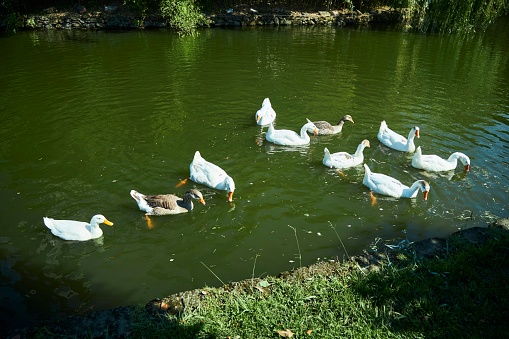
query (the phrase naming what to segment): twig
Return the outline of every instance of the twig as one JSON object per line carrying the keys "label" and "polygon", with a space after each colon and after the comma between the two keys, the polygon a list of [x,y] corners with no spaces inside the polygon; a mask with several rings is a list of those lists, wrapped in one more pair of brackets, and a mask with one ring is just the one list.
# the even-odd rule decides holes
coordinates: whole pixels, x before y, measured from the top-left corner
{"label": "twig", "polygon": [[347,251],[345,246],[340,237],[335,228],[330,221],[328,221],[332,229],[333,229],[339,240],[348,258],[350,261],[350,257]]}
{"label": "twig", "polygon": [[260,254],[256,254],[254,261],[252,273],[252,279],[254,279],[254,275],[255,269],[257,258],[259,255]]}
{"label": "twig", "polygon": [[301,268],[302,266],[302,258],[301,254],[300,247],[297,236],[296,231],[296,229],[290,225],[287,226],[291,228],[295,231],[294,232],[295,236],[298,249],[299,253],[299,262]]}
{"label": "twig", "polygon": [[212,273],[223,285],[227,285],[210,269],[207,265],[200,261],[200,263]]}

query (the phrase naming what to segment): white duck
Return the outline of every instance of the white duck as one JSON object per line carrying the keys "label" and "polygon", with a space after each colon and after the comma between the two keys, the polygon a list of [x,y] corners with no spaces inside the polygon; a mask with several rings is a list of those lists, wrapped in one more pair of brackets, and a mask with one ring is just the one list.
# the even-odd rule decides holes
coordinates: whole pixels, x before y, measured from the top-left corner
{"label": "white duck", "polygon": [[196,151],[193,160],[190,165],[190,179],[197,183],[205,185],[215,189],[224,190],[228,191],[228,201],[232,202],[235,189],[235,185],[234,181],[223,169],[216,165],[205,160],[201,155],[199,151]]}
{"label": "white duck", "polygon": [[325,121],[317,121],[313,122],[317,128],[318,130],[318,135],[325,135],[336,134],[341,132],[345,121],[349,121],[353,123],[355,123],[350,115],[346,115],[336,124],[338,125],[331,125],[329,122]]}
{"label": "white duck", "polygon": [[416,150],[416,152],[412,158],[412,166],[416,168],[421,169],[432,172],[446,171],[453,170],[457,167],[458,160],[462,162],[465,167],[465,171],[469,172],[470,164],[470,158],[463,153],[459,152],[452,153],[447,160],[440,157],[436,155],[423,155],[420,145]]}
{"label": "white duck", "polygon": [[325,166],[332,168],[342,169],[360,165],[364,160],[363,150],[367,147],[371,147],[369,141],[365,139],[358,146],[356,152],[352,155],[345,152],[337,152],[331,154],[327,148],[324,149],[324,156],[322,161]]}
{"label": "white duck", "polygon": [[191,211],[194,207],[192,199],[198,200],[201,204],[205,205],[206,204],[200,191],[192,189],[185,193],[184,197],[182,198],[172,194],[145,195],[131,189],[130,194],[136,201],[140,210],[145,211],[147,215],[164,215],[185,213]]}
{"label": "white duck", "polygon": [[419,189],[424,193],[423,197],[426,201],[430,188],[429,184],[423,180],[418,180],[413,183],[411,187],[406,186],[396,179],[392,177],[383,174],[371,172],[367,164],[364,164],[365,172],[363,180],[363,184],[375,192],[380,194],[397,198],[416,198]]}
{"label": "white duck", "polygon": [[257,124],[263,126],[268,125],[274,121],[276,117],[276,113],[272,107],[269,98],[265,98],[262,104],[262,107],[256,112],[255,116]]}
{"label": "white duck", "polygon": [[408,139],[393,131],[389,129],[385,121],[382,121],[380,127],[379,131],[377,136],[381,143],[382,143],[388,147],[400,151],[413,153],[415,151],[415,147],[414,140],[415,137],[419,138],[419,127],[415,126],[409,131]]}
{"label": "white duck", "polygon": [[112,227],[113,223],[109,221],[102,215],[98,214],[99,215],[94,215],[89,223],[71,220],[57,220],[45,217],[43,219],[45,225],[50,229],[52,234],[65,240],[71,240],[84,241],[98,238],[102,236],[103,232],[99,225],[99,224],[103,223]]}
{"label": "white duck", "polygon": [[274,129],[273,124],[271,123],[266,134],[266,140],[275,144],[280,145],[292,146],[301,145],[306,145],[310,143],[310,138],[306,131],[309,131],[317,135],[318,132],[316,126],[307,118],[307,123],[302,127],[300,131],[300,135],[295,132],[291,130],[282,129],[278,130]]}

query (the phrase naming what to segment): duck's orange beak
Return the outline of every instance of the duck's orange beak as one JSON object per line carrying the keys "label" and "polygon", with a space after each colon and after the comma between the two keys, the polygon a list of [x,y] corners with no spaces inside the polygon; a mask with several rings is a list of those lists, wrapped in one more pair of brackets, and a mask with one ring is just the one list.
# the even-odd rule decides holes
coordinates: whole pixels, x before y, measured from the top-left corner
{"label": "duck's orange beak", "polygon": [[429,191],[425,191],[423,194],[423,198],[425,202],[426,201],[428,196]]}
{"label": "duck's orange beak", "polygon": [[104,220],[104,224],[105,224],[109,226],[113,226],[113,223],[106,219]]}
{"label": "duck's orange beak", "polygon": [[204,199],[202,197],[200,200],[199,198],[199,202],[204,205],[206,205],[206,203]]}
{"label": "duck's orange beak", "polygon": [[417,129],[415,134],[417,138],[420,138],[419,129],[418,131]]}
{"label": "duck's orange beak", "polygon": [[467,164],[465,167],[465,171],[468,172],[470,168],[470,164]]}
{"label": "duck's orange beak", "polygon": [[228,202],[232,202],[233,200],[233,193],[235,192],[228,192]]}

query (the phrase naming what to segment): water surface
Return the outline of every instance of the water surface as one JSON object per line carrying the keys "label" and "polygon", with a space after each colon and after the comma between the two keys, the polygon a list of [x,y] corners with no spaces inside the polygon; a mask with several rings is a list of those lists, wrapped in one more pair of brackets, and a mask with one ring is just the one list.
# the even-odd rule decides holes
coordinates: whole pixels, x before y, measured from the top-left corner
{"label": "water surface", "polygon": [[[0,111],[2,115],[0,142],[0,189],[2,193],[0,247],[2,328],[21,326],[65,315],[147,301],[184,290],[222,284],[215,276],[226,282],[267,275],[323,260],[340,259],[360,253],[381,238],[385,243],[444,236],[465,227],[484,226],[495,217],[507,217],[509,135],[509,22],[502,20],[485,33],[469,37],[407,34],[399,32],[339,29],[327,27],[228,29],[205,29],[197,39],[182,39],[168,31],[124,32],[24,32],[0,38]],[[362,185],[363,167],[339,172],[322,166],[323,149],[353,152],[364,138],[372,143],[365,151],[365,161],[374,171],[392,175],[408,185],[419,178],[429,180],[431,187],[428,201],[378,197],[378,203],[372,207],[368,189]],[[421,128],[421,138],[416,141],[425,153],[447,157],[456,150],[466,153],[473,162],[470,173],[458,170],[435,175],[411,168],[411,156],[382,147],[375,137],[382,119],[394,130],[406,136],[414,124]],[[253,117],[265,97],[269,97],[277,114],[276,127],[297,130],[309,119],[336,122],[345,114],[351,114],[356,124],[347,123],[340,135],[312,137],[310,145],[296,148],[275,146],[264,140],[265,130],[256,125]],[[208,205],[199,205],[188,215],[153,217],[154,228],[150,229],[129,192],[132,188],[144,193],[182,193],[194,186],[203,192]],[[176,184],[189,175],[189,165],[196,150],[206,159],[224,168],[236,181],[234,204],[226,203],[226,193],[191,183],[176,189]],[[103,226],[104,237],[90,242],[67,242],[53,236],[42,222],[42,216],[86,221],[99,212],[115,223],[113,227]]]}

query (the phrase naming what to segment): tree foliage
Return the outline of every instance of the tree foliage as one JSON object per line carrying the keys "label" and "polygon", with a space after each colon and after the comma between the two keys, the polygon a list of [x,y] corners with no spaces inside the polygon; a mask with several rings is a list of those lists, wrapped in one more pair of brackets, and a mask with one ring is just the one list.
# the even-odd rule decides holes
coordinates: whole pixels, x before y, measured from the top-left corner
{"label": "tree foliage", "polygon": [[160,10],[163,17],[167,18],[171,27],[176,28],[180,35],[196,35],[196,28],[206,23],[206,18],[194,0],[161,0],[160,5]]}
{"label": "tree foliage", "polygon": [[459,1],[455,0],[410,0],[408,6],[411,12],[412,26],[422,32],[430,32],[451,33],[475,31],[477,29],[484,29],[497,18],[508,13],[509,7],[509,0],[463,0]]}
{"label": "tree foliage", "polygon": [[[362,12],[367,12],[373,9],[382,7],[399,8],[407,8],[406,20],[407,28],[424,32],[439,32],[444,33],[467,32],[483,29],[497,18],[509,12],[509,0],[284,0],[277,2],[278,7],[285,7],[289,9],[310,10],[328,10],[339,9],[348,10],[354,13],[358,10]],[[196,28],[205,23],[205,17],[201,8],[216,9],[224,9],[243,4],[255,7],[259,6],[268,7],[276,4],[270,0],[230,0],[226,1],[210,0],[123,0],[123,4],[143,18],[150,13],[158,12],[167,19],[171,27],[176,28],[181,35],[191,35],[196,34]],[[53,6],[59,8],[71,7],[77,2],[73,0],[0,0],[0,13],[3,17],[3,27],[15,26],[20,13],[25,13]],[[100,6],[113,3],[109,0],[90,0],[81,2],[89,6]]]}

